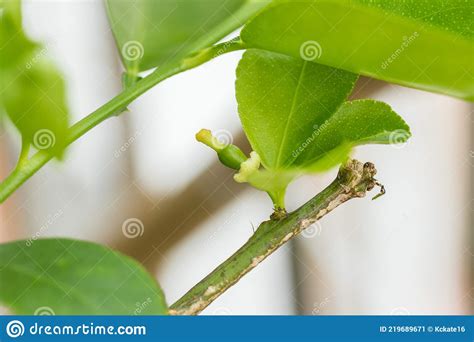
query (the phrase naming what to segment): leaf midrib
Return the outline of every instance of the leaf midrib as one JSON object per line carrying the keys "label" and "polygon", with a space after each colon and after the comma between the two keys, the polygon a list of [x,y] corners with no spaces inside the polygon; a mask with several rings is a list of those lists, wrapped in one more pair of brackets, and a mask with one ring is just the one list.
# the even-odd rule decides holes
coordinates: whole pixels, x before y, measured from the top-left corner
{"label": "leaf midrib", "polygon": [[288,116],[281,144],[280,143],[279,151],[277,157],[275,168],[278,168],[280,165],[281,156],[283,151],[283,148],[286,143],[289,128],[291,119],[295,112],[296,100],[298,96],[299,91],[301,87],[302,81],[303,76],[308,62],[304,61],[298,78],[297,85],[295,90],[289,115]]}

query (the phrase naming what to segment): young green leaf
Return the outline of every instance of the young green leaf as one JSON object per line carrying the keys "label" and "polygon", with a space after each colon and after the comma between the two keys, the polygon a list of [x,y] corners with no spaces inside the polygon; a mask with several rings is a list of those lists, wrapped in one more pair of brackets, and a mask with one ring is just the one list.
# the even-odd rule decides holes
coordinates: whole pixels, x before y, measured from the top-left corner
{"label": "young green leaf", "polygon": [[[314,132],[310,141],[306,144],[306,148],[299,153],[293,165],[303,169],[315,169],[314,162],[320,164],[320,159],[326,157],[329,151],[333,151],[337,148],[345,144],[352,146],[367,144],[389,144],[402,143],[406,142],[411,135],[409,127],[400,116],[395,113],[388,105],[382,102],[371,100],[357,100],[346,102],[324,123]],[[328,162],[329,167],[335,166],[334,162],[331,166]],[[320,165],[316,169],[321,169]]]}
{"label": "young green leaf", "polygon": [[27,59],[34,51],[39,46],[28,39],[22,29],[21,24],[21,4],[19,0],[13,0],[4,2],[4,7],[0,16],[0,72],[7,68],[15,67],[20,61],[25,63]]}
{"label": "young green leaf", "polygon": [[357,76],[353,74],[326,66],[283,55],[261,50],[249,50],[244,55],[237,69],[236,91],[240,117],[246,134],[253,148],[259,155],[265,170],[256,170],[235,176],[237,181],[251,183],[254,187],[268,192],[274,202],[276,208],[283,208],[285,190],[289,183],[302,174],[325,171],[343,162],[348,156],[352,147],[363,144],[373,143],[382,144],[405,142],[410,137],[409,126],[386,104],[372,100],[361,100],[344,102],[347,96],[352,89]]}
{"label": "young green leaf", "polygon": [[64,239],[44,239],[46,240],[18,241],[0,245],[0,301],[14,313],[32,315],[45,308],[54,314],[61,315],[130,315],[137,314],[144,315],[167,314],[167,308],[162,291],[152,277],[135,261],[103,246],[87,242]]}
{"label": "young green leaf", "polygon": [[195,51],[213,44],[244,24],[248,18],[268,4],[271,0],[217,0],[195,1],[143,0],[107,0],[108,15],[114,35],[121,53],[122,60],[129,73],[133,74],[156,67],[169,60],[177,60],[187,56]]}
{"label": "young green leaf", "polygon": [[265,167],[271,170],[288,168],[292,165],[300,153],[298,152],[326,121],[341,105],[353,88],[357,75],[345,71],[279,54],[260,50],[248,50],[240,61],[237,71],[236,93],[240,118],[245,132],[253,148],[260,156]]}
{"label": "young green leaf", "polygon": [[471,59],[474,54],[474,36],[472,26],[474,19],[474,8],[469,0],[440,1],[426,0],[389,1],[385,0],[360,0],[350,1],[328,0],[302,0],[293,2],[287,1],[278,1],[249,22],[242,31],[241,38],[247,46],[265,49],[316,62],[394,83],[430,91],[442,93],[469,100],[474,100],[474,64]]}
{"label": "young green leaf", "polygon": [[69,122],[68,112],[66,104],[64,83],[61,76],[55,67],[46,57],[47,47],[43,47],[27,38],[22,29],[19,11],[19,1],[9,1],[7,6],[3,11],[0,24],[0,106],[4,108],[10,119],[20,132],[24,143],[31,144],[38,150],[47,150],[56,156],[60,157],[66,145],[66,134]]}
{"label": "young green leaf", "polygon": [[65,100],[65,91],[64,82],[55,67],[48,60],[38,60],[33,67],[19,66],[17,70],[6,70],[4,79],[6,83],[1,87],[2,95],[1,99],[10,119],[21,133],[24,143],[31,144],[38,150],[47,150],[60,157],[66,145],[66,134],[69,122],[67,107]]}

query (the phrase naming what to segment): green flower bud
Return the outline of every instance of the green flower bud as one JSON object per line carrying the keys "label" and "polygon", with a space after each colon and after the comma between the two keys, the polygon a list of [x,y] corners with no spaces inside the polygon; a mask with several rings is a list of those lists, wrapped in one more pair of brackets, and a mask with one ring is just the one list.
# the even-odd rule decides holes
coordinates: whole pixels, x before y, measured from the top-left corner
{"label": "green flower bud", "polygon": [[239,170],[241,164],[248,159],[243,152],[236,146],[231,144],[224,144],[220,142],[217,138],[212,135],[211,131],[206,129],[201,129],[196,135],[196,139],[200,142],[210,147],[216,151],[219,159],[222,164],[230,168],[235,170]]}
{"label": "green flower bud", "polygon": [[239,170],[240,168],[241,163],[242,163],[247,160],[247,158],[243,152],[237,146],[233,145],[229,145],[226,147],[218,153],[218,157],[222,164],[230,168],[235,170]]}

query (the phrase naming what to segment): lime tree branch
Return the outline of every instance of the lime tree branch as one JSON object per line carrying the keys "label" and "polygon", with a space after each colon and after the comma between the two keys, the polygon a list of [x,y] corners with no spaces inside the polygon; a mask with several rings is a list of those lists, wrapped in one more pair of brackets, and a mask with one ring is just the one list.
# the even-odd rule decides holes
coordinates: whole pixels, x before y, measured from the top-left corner
{"label": "lime tree branch", "polygon": [[[108,118],[112,116],[120,114],[131,102],[159,83],[168,78],[182,72],[196,67],[216,57],[229,52],[245,49],[243,42],[238,38],[204,49],[189,57],[179,61],[172,61],[159,67],[152,73],[138,82],[134,83],[108,102],[69,128],[67,145],[71,144],[93,128]],[[54,157],[46,151],[39,151],[29,159],[22,155],[22,160],[5,180],[0,185],[0,203],[4,202],[9,196],[48,162]]]}
{"label": "lime tree branch", "polygon": [[191,315],[198,314],[224,292],[238,281],[247,273],[253,269],[268,256],[289,240],[314,223],[343,203],[353,198],[364,197],[366,193],[379,184],[374,178],[376,170],[372,163],[362,163],[355,160],[350,160],[341,167],[336,179],[325,189],[301,207],[284,218],[279,220],[271,220],[263,222],[249,240],[235,253],[189,291],[170,308],[170,313],[176,315]]}

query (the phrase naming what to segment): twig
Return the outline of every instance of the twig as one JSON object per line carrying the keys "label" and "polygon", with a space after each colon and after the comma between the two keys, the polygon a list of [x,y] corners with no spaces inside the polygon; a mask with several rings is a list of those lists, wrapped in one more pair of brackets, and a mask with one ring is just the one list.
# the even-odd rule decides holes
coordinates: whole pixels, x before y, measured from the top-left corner
{"label": "twig", "polygon": [[189,291],[170,308],[170,314],[179,315],[194,315],[199,313],[246,274],[253,269],[268,256],[289,240],[314,223],[343,203],[353,198],[364,197],[366,193],[376,186],[377,182],[374,178],[376,171],[375,166],[371,163],[363,164],[356,160],[349,160],[345,165],[341,167],[336,179],[325,189],[301,207],[284,218],[279,220],[273,219],[263,222],[249,240],[235,253]]}
{"label": "twig", "polygon": [[[155,71],[139,81],[132,84],[112,99],[90,114],[69,128],[67,142],[68,146],[95,127],[107,119],[115,115],[119,115],[134,100],[159,83],[170,77],[180,73],[194,68],[223,54],[247,48],[239,38],[230,41],[218,44],[199,51],[191,56],[179,61],[171,61],[164,65],[159,66]],[[8,197],[26,181],[54,157],[46,149],[38,152],[29,159],[22,158],[22,163],[18,164],[9,176],[0,183],[0,203],[4,202]]]}

